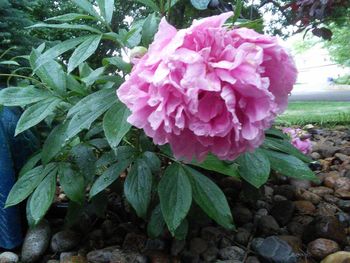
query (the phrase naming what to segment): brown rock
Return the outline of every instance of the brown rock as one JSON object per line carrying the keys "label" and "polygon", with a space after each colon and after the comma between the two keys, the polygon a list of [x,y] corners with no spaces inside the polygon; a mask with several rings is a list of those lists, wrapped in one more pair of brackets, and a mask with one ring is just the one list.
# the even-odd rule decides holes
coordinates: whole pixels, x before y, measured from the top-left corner
{"label": "brown rock", "polygon": [[333,155],[341,161],[344,162],[349,161],[350,157],[350,156],[347,155],[342,153],[335,153],[337,154]]}
{"label": "brown rock", "polygon": [[346,190],[350,190],[350,178],[345,177],[341,177],[339,178],[335,181],[334,188],[336,190],[341,189]]}
{"label": "brown rock", "polygon": [[288,235],[281,235],[277,237],[287,242],[292,248],[294,252],[298,252],[297,253],[302,251],[302,241],[299,237]]}
{"label": "brown rock", "polygon": [[318,238],[308,244],[307,249],[308,253],[314,258],[319,260],[324,258],[327,256],[340,250],[339,244],[332,240],[322,238]]}
{"label": "brown rock", "polygon": [[326,195],[324,196],[323,197],[323,198],[326,202],[331,203],[335,203],[340,199],[338,198],[333,195]]}
{"label": "brown rock", "polygon": [[316,207],[309,201],[294,201],[295,207],[296,212],[300,214],[302,214],[311,215],[315,213],[316,209]]}
{"label": "brown rock", "polygon": [[323,182],[326,187],[333,188],[337,179],[340,178],[339,174],[337,172],[331,171],[333,172],[328,173],[325,177]]}
{"label": "brown rock", "polygon": [[333,189],[323,186],[318,186],[316,187],[312,187],[308,189],[311,192],[320,196],[323,196],[328,194],[332,194],[334,192]]}
{"label": "brown rock", "polygon": [[316,194],[311,192],[307,190],[301,189],[297,189],[297,198],[301,200],[304,200],[309,201],[314,204],[317,205],[322,199],[321,197]]}
{"label": "brown rock", "polygon": [[145,246],[147,239],[144,235],[140,235],[135,233],[128,233],[125,238],[123,244],[123,249],[125,249],[135,251],[141,251]]}
{"label": "brown rock", "polygon": [[318,205],[318,209],[317,214],[323,216],[334,216],[337,211],[339,210],[337,206],[333,204],[324,202],[322,202]]}
{"label": "brown rock", "polygon": [[343,189],[337,189],[335,192],[335,196],[340,198],[343,199],[348,199],[346,200],[350,199],[350,191]]}
{"label": "brown rock", "polygon": [[339,251],[337,252],[326,257],[326,258],[321,261],[321,263],[350,263],[350,252],[344,251]]}

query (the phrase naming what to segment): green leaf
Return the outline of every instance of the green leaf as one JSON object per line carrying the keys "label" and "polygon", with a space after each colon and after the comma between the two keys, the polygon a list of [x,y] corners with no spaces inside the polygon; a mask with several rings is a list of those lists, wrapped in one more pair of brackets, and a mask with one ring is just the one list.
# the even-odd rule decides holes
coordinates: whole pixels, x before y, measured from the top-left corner
{"label": "green leaf", "polygon": [[39,102],[27,108],[21,116],[17,124],[15,132],[15,136],[24,131],[34,126],[43,120],[48,116],[54,112],[54,111],[61,101],[60,99],[56,98],[50,98],[52,99],[47,99],[41,102]]}
{"label": "green leaf", "polygon": [[19,173],[19,177],[23,176],[26,173],[34,168],[37,163],[41,160],[41,151],[32,156],[27,160],[25,164],[21,169]]}
{"label": "green leaf", "polygon": [[125,159],[127,160],[122,160],[112,165],[99,177],[97,179],[92,186],[90,192],[90,198],[91,198],[99,193],[105,189],[118,179],[121,173],[129,166],[132,161],[132,159]]}
{"label": "green leaf", "polygon": [[72,148],[71,152],[73,159],[77,165],[80,171],[83,175],[86,180],[87,183],[93,182],[92,181],[95,175],[96,167],[95,162],[96,164],[97,159],[94,153],[94,149],[92,146],[84,144],[78,144]]}
{"label": "green leaf", "polygon": [[89,36],[82,36],[84,37],[79,37],[71,39],[69,39],[58,44],[49,49],[42,54],[36,59],[35,64],[34,71],[35,71],[41,66],[59,56],[67,51],[72,49],[74,48],[81,43],[85,41],[88,37]]}
{"label": "green leaf", "polygon": [[97,0],[97,2],[101,11],[102,16],[103,16],[105,21],[109,24],[111,23],[114,9],[114,0]]}
{"label": "green leaf", "polygon": [[205,176],[199,172],[193,169],[188,166],[183,166],[187,174],[192,186],[193,197],[195,201],[209,217],[216,221],[220,225],[228,229],[234,229],[233,220],[230,209],[224,194],[218,186]]}
{"label": "green leaf", "polygon": [[134,148],[130,146],[120,146],[115,150],[115,154],[118,160],[120,161],[129,159],[133,159],[137,153],[137,150]]}
{"label": "green leaf", "polygon": [[147,213],[149,204],[151,200],[152,182],[152,176],[151,171],[146,162],[141,159],[137,159],[131,168],[129,173],[126,178],[124,185],[124,191],[126,198],[131,205],[135,210],[139,217],[146,218]]}
{"label": "green leaf", "polygon": [[116,57],[104,58],[102,62],[104,66],[109,65],[113,65],[117,67],[117,68],[121,70],[125,73],[130,73],[132,68],[132,65],[129,63],[125,62],[122,58],[115,56]]}
{"label": "green leaf", "polygon": [[275,128],[271,128],[267,130],[266,129],[265,133],[267,136],[281,138],[279,139],[284,139],[289,140],[289,137],[284,133],[280,130]]}
{"label": "green leaf", "polygon": [[178,0],[167,0],[166,4],[165,5],[165,11],[168,11],[169,9],[169,1],[171,1],[170,4],[170,8],[171,8],[180,1]]}
{"label": "green leaf", "polygon": [[161,168],[161,162],[156,153],[147,151],[141,155],[142,160],[143,159],[144,159],[150,168],[152,173],[155,174],[159,173]]}
{"label": "green leaf", "polygon": [[47,211],[50,207],[53,201],[55,195],[56,189],[56,180],[57,168],[54,168],[43,180],[38,186],[32,195],[30,199],[29,207],[31,216],[33,220],[37,223],[43,218]]}
{"label": "green leaf", "polygon": [[67,131],[67,138],[71,138],[77,134],[84,129],[89,129],[92,123],[106,111],[110,108],[117,99],[115,93],[114,89],[108,89],[104,90],[101,90],[90,95],[84,98],[80,101],[73,107],[69,111],[67,116],[72,118],[69,124]]}
{"label": "green leaf", "polygon": [[312,172],[306,164],[294,156],[279,152],[262,149],[264,153],[268,158],[270,160],[271,168],[276,171],[286,176],[306,180],[318,180],[314,173]]}
{"label": "green leaf", "polygon": [[45,167],[43,166],[39,166],[27,172],[20,177],[15,184],[11,190],[7,198],[6,205],[6,207],[12,206],[17,204],[21,202],[30,195],[48,173],[49,173],[55,168],[55,164],[50,164]]}
{"label": "green leaf", "polygon": [[312,160],[307,156],[302,153],[289,142],[289,140],[283,140],[275,138],[267,137],[266,137],[262,147],[268,149],[275,150],[292,155],[305,162],[311,162]]}
{"label": "green leaf", "polygon": [[87,86],[90,86],[96,82],[101,76],[104,72],[105,71],[105,67],[101,67],[94,70],[86,77],[81,79]]}
{"label": "green leaf", "polygon": [[160,236],[163,232],[165,227],[165,223],[160,206],[158,204],[152,212],[150,220],[147,226],[147,232],[149,237],[154,239]]}
{"label": "green leaf", "polygon": [[70,58],[68,62],[68,73],[69,73],[86,60],[95,52],[99,45],[102,35],[92,35],[83,42],[77,47]]}
{"label": "green leaf", "polygon": [[89,31],[93,33],[102,34],[102,32],[101,31],[97,29],[86,25],[74,24],[63,23],[61,24],[50,24],[42,23],[38,23],[28,27],[29,28],[47,28],[62,29],[81,30]]}
{"label": "green leaf", "polygon": [[59,168],[58,175],[59,173],[59,180],[60,184],[63,189],[64,193],[68,196],[69,199],[77,203],[81,203],[84,201],[85,193],[85,182],[84,178],[79,171],[74,171],[70,163],[60,163]]}
{"label": "green leaf", "polygon": [[179,227],[175,230],[174,235],[175,239],[180,240],[185,240],[187,235],[188,231],[189,224],[187,219],[184,219],[181,223]]}
{"label": "green leaf", "polygon": [[45,165],[47,163],[58,154],[66,142],[66,136],[67,138],[66,131],[68,126],[68,122],[66,122],[58,125],[52,130],[46,139],[43,146],[42,153],[42,161]]}
{"label": "green leaf", "polygon": [[159,19],[155,14],[155,13],[148,15],[144,22],[142,29],[142,42],[145,47],[148,47],[149,45],[153,40],[154,36],[158,29]]}
{"label": "green leaf", "polygon": [[40,78],[43,83],[47,84],[47,86],[57,92],[63,94],[66,90],[66,75],[62,67],[59,63],[52,59],[47,62],[41,66],[40,67],[36,67],[36,61],[40,55],[40,54],[37,50],[33,50],[30,55],[30,63],[32,68],[36,68],[35,74]]}
{"label": "green leaf", "polygon": [[104,116],[103,123],[103,127],[105,135],[112,149],[117,147],[123,138],[131,128],[131,124],[127,123],[127,119],[130,114],[130,112],[126,106],[122,103],[118,101],[118,102],[113,105],[107,112]]}
{"label": "green leaf", "polygon": [[73,0],[74,3],[82,9],[91,15],[99,19],[100,19],[100,15],[97,12],[92,4],[87,0]]}
{"label": "green leaf", "polygon": [[208,5],[210,1],[211,0],[191,0],[192,5],[197,9],[199,10],[203,10],[207,9]]}
{"label": "green leaf", "polygon": [[242,178],[257,188],[261,187],[268,180],[270,172],[270,163],[267,157],[260,149],[256,149],[254,153],[247,152],[239,156],[236,161],[239,165],[238,170],[239,168],[239,173]]}
{"label": "green leaf", "polygon": [[224,175],[226,175],[234,177],[239,177],[237,165],[228,163],[219,159],[215,156],[211,154],[209,154],[204,161],[200,163],[193,161],[192,161],[191,165],[194,165],[205,169],[208,170],[220,173]]}
{"label": "green leaf", "polygon": [[45,99],[52,97],[52,95],[48,92],[42,89],[35,88],[34,86],[28,86],[24,87],[10,87],[0,90],[0,104],[6,106],[23,106],[44,100]]}
{"label": "green leaf", "polygon": [[160,10],[156,3],[152,0],[135,0],[138,2],[149,7],[154,11],[156,12],[160,12]]}
{"label": "green leaf", "polygon": [[178,227],[186,216],[191,206],[192,200],[192,196],[191,185],[189,180],[182,166],[178,163],[174,163],[167,167],[167,168],[159,183],[158,187],[158,191],[162,213],[165,221],[172,235]]}
{"label": "green leaf", "polygon": [[29,208],[30,201],[32,196],[29,196],[28,200],[27,198],[26,207],[26,217],[28,224],[29,228],[34,228],[36,223],[31,214],[30,207]]}
{"label": "green leaf", "polygon": [[0,64],[5,65],[11,65],[20,66],[20,64],[13,60],[10,60],[6,61],[0,61]]}
{"label": "green leaf", "polygon": [[55,21],[64,22],[68,22],[81,19],[95,20],[96,18],[89,15],[86,15],[78,13],[68,13],[66,14],[53,17],[51,17],[45,20],[46,21]]}

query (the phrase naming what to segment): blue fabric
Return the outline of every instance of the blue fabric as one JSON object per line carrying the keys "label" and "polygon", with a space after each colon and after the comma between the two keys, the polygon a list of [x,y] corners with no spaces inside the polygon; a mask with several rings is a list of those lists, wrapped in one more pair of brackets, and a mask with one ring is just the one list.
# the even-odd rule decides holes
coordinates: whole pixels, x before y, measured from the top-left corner
{"label": "blue fabric", "polygon": [[15,137],[14,136],[15,127],[19,117],[19,113],[14,109],[4,107],[0,112],[0,191],[0,247],[7,249],[11,249],[21,244],[22,240],[20,213],[18,207],[4,208],[7,197],[16,179],[16,175],[24,163],[28,155],[32,153],[35,147],[35,138],[28,132]]}

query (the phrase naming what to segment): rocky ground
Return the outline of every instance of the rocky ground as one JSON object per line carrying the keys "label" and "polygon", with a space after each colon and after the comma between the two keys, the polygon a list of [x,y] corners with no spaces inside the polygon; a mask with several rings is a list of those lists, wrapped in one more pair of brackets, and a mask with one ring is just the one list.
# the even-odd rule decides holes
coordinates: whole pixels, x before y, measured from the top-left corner
{"label": "rocky ground", "polygon": [[89,218],[83,219],[69,230],[62,227],[62,218],[52,218],[27,233],[23,247],[19,253],[5,252],[0,255],[0,262],[18,262],[18,253],[23,262],[47,262],[51,263],[66,262],[84,262],[101,263],[105,262],[136,263],[214,262],[237,263],[242,262],[257,263],[262,262],[283,263],[306,262],[339,263],[350,263],[350,129],[341,126],[331,130],[313,128],[309,129],[314,145],[311,156],[317,162],[312,167],[320,179],[319,183],[289,179],[275,174],[268,184],[259,191],[242,184],[234,178],[214,178],[227,195],[237,227],[237,232],[226,231],[204,216],[197,217],[189,227],[189,233],[186,240],[180,241],[173,240],[167,232],[160,239],[149,239],[146,234],[145,224],[134,217],[130,217],[126,220],[124,215],[120,215],[120,200],[117,196],[111,195],[108,202],[108,215],[104,220]]}

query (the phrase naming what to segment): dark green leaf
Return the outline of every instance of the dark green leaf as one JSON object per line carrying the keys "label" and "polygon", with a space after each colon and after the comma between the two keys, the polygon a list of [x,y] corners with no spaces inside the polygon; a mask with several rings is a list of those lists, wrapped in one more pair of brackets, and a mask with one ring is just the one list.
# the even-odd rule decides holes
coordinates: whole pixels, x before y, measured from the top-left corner
{"label": "dark green leaf", "polygon": [[128,115],[130,115],[130,111],[128,109],[123,103],[117,102],[110,108],[104,116],[103,123],[104,132],[107,139],[112,149],[117,147],[123,138],[130,129],[132,125],[127,122]]}
{"label": "dark green leaf", "polygon": [[145,20],[142,29],[142,42],[145,47],[148,47],[149,45],[153,40],[154,36],[158,29],[159,19],[160,18],[156,17],[155,13],[149,15],[148,16]]}
{"label": "dark green leaf", "polygon": [[209,217],[216,221],[220,225],[228,229],[234,229],[233,221],[229,206],[225,197],[225,196],[219,187],[204,175],[193,169],[188,166],[183,166],[190,180],[192,187],[193,197],[195,201]]}
{"label": "dark green leaf", "polygon": [[96,92],[84,98],[80,101],[73,107],[69,111],[67,116],[72,118],[70,122],[67,131],[67,135],[70,139],[84,129],[89,129],[92,123],[106,111],[111,107],[116,100],[115,91],[112,89],[107,89]]}
{"label": "dark green leaf", "polygon": [[36,165],[41,159],[41,151],[32,156],[27,160],[25,164],[21,169],[19,173],[19,177],[23,176],[24,174],[33,169]]}
{"label": "dark green leaf", "polygon": [[86,25],[72,24],[65,23],[61,24],[51,24],[41,23],[37,23],[37,24],[27,27],[30,28],[49,28],[62,29],[81,30],[89,31],[94,33],[101,34],[103,33],[99,30],[92,27]]}
{"label": "dark green leaf", "polygon": [[38,186],[31,197],[29,205],[30,213],[32,217],[36,224],[37,223],[43,218],[47,211],[50,207],[53,201],[55,195],[56,189],[56,180],[57,168],[54,168],[43,180]]}
{"label": "dark green leaf", "polygon": [[[168,11],[170,6],[171,9],[175,4],[179,2],[179,0],[167,0],[166,4],[165,5],[165,11]],[[170,3],[169,5],[169,1],[171,1]]]}
{"label": "dark green leaf", "polygon": [[131,205],[135,210],[138,216],[144,218],[146,217],[149,205],[151,200],[152,182],[152,176],[151,171],[147,164],[141,159],[135,160],[135,162],[126,178],[124,186],[124,191],[126,198]]}
{"label": "dark green leaf", "polygon": [[208,170],[220,173],[226,175],[234,177],[239,177],[237,165],[228,163],[219,159],[215,156],[211,154],[209,154],[204,161],[200,163],[193,161],[191,164]]}
{"label": "dark green leaf", "polygon": [[68,13],[66,14],[53,17],[51,17],[45,20],[46,21],[55,21],[64,22],[68,22],[81,19],[85,19],[92,20],[96,19],[96,18],[89,15],[86,15],[78,13]]}
{"label": "dark green leaf", "polygon": [[141,158],[145,160],[147,164],[150,168],[153,174],[156,174],[160,172],[161,164],[161,162],[157,155],[153,152],[152,152],[147,151],[142,154]]}
{"label": "dark green leaf", "polygon": [[99,19],[100,17],[100,16],[97,12],[92,4],[87,0],[73,0],[74,3],[82,9],[91,15]]}
{"label": "dark green leaf", "polygon": [[72,156],[78,167],[80,171],[83,175],[87,183],[90,183],[93,179],[95,175],[96,167],[95,162],[96,164],[97,159],[94,153],[94,148],[88,145],[82,144],[78,144],[72,148]]}
{"label": "dark green leaf", "polygon": [[267,136],[272,137],[276,137],[282,139],[287,139],[288,141],[289,137],[287,135],[280,130],[275,128],[271,128],[267,130],[266,129],[265,133]]}
{"label": "dark green leaf", "polygon": [[58,154],[66,142],[66,136],[67,138],[66,131],[68,126],[68,122],[66,122],[58,125],[53,129],[46,139],[43,146],[42,153],[42,161],[45,165],[47,163]]}
{"label": "dark green leaf", "polygon": [[74,171],[70,163],[61,163],[59,167],[59,180],[60,184],[63,189],[64,193],[68,196],[69,199],[77,203],[81,203],[84,201],[85,193],[85,182],[84,178],[79,171]]}
{"label": "dark green leaf", "polygon": [[174,235],[175,239],[180,240],[185,240],[187,235],[188,231],[189,224],[187,219],[184,219],[181,223],[179,227],[175,230]]}
{"label": "dark green leaf", "polygon": [[102,35],[91,35],[91,36],[79,45],[75,50],[70,58],[68,62],[68,73],[72,71],[91,56],[96,50],[98,48]]}
{"label": "dark green leaf", "polygon": [[158,191],[162,213],[165,221],[169,229],[173,234],[178,227],[186,216],[191,206],[192,200],[192,196],[191,185],[189,180],[182,166],[178,163],[174,163],[167,167],[167,168],[159,183],[158,187]]}
{"label": "dark green leaf", "polygon": [[52,95],[48,92],[42,89],[35,88],[34,86],[28,86],[24,87],[10,87],[0,90],[0,104],[6,106],[23,106],[44,100],[45,99],[52,97]]}
{"label": "dark green leaf", "polygon": [[269,159],[270,160],[271,168],[276,171],[286,176],[293,177],[298,179],[309,180],[317,180],[317,177],[315,175],[304,162],[294,156],[279,152],[262,149],[262,150]]}
{"label": "dark green leaf", "polygon": [[122,58],[116,56],[114,57],[108,58],[104,58],[102,62],[104,66],[109,65],[113,65],[117,67],[117,68],[121,70],[125,73],[130,73],[131,69],[132,69],[132,65],[129,63],[125,62]]}
{"label": "dark green leaf", "polygon": [[292,155],[305,162],[311,162],[312,160],[307,156],[302,153],[289,142],[289,140],[283,140],[275,138],[267,137],[264,142],[262,146],[264,148],[268,149],[275,150]]}
{"label": "dark green leaf", "polygon": [[165,227],[165,223],[161,210],[160,205],[158,205],[152,212],[150,220],[147,226],[147,232],[149,237],[152,238],[156,238],[160,236],[163,232]]}
{"label": "dark green leaf", "polygon": [[208,5],[210,1],[211,0],[191,0],[192,5],[197,9],[199,10],[203,10],[207,9]]}
{"label": "dark green leaf", "polygon": [[145,5],[149,7],[154,11],[156,12],[160,12],[160,10],[156,3],[152,0],[136,0],[136,1]]}
{"label": "dark green leaf", "polygon": [[90,86],[96,82],[101,76],[104,72],[105,71],[105,67],[101,67],[94,70],[86,77],[81,79],[87,86]]}
{"label": "dark green leaf", "polygon": [[91,198],[105,189],[118,179],[121,173],[129,166],[132,161],[132,159],[125,159],[127,160],[122,160],[112,165],[99,177],[97,179],[92,186],[92,187],[90,191],[90,198]]}
{"label": "dark green leaf", "polygon": [[41,102],[39,102],[29,107],[24,111],[19,120],[16,127],[15,136],[24,131],[34,126],[40,122],[53,113],[61,101],[60,99],[56,98],[50,98],[52,99],[47,99]]}
{"label": "dark green leaf", "polygon": [[261,187],[268,180],[270,172],[270,164],[269,160],[265,154],[261,150],[257,149],[254,153],[247,152],[239,156],[236,161],[239,165],[239,173],[242,178],[257,188]]}
{"label": "dark green leaf", "polygon": [[114,0],[97,0],[97,2],[101,11],[102,16],[103,16],[105,21],[109,24],[111,23],[113,13],[114,9]]}
{"label": "dark green leaf", "polygon": [[118,160],[120,161],[129,159],[133,159],[135,156],[137,152],[138,151],[134,148],[130,146],[120,146],[115,150],[115,154]]}
{"label": "dark green leaf", "polygon": [[27,198],[26,207],[26,217],[29,228],[31,228],[35,227],[36,222],[35,221],[33,218],[32,214],[31,216],[30,206],[29,208],[31,198],[33,197],[31,196],[29,196],[28,200]]}
{"label": "dark green leaf", "polygon": [[55,165],[53,164],[49,164],[45,167],[43,166],[39,166],[27,172],[20,177],[15,184],[11,190],[7,198],[6,205],[6,207],[15,205],[19,203],[29,196],[33,191],[39,184],[47,174],[51,172],[55,167]]}

